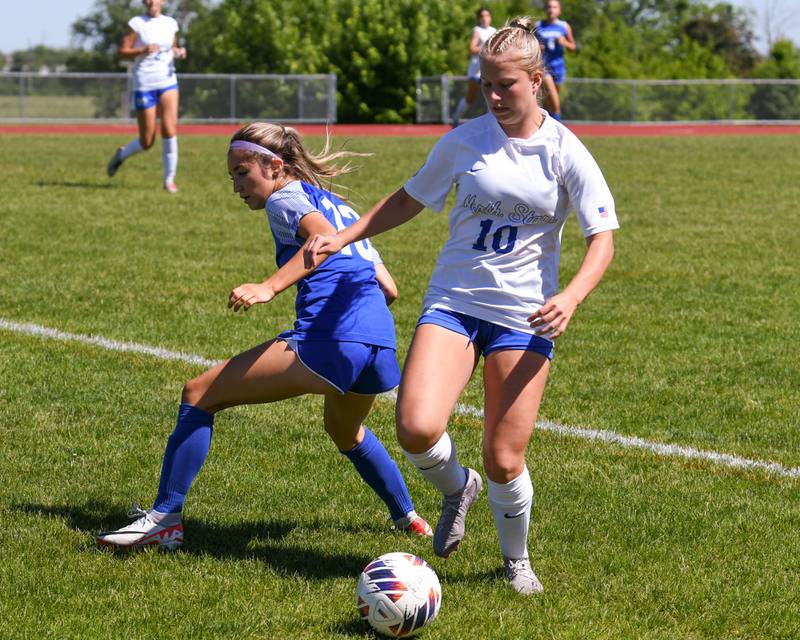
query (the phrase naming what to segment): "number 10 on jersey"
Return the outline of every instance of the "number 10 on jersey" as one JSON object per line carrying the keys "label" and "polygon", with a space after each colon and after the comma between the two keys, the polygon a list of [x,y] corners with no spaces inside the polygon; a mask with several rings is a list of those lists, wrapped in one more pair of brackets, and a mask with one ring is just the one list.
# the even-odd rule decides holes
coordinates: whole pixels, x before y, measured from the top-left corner
{"label": "number 10 on jersey", "polygon": [[[491,245],[493,250],[497,253],[502,254],[506,254],[512,251],[517,237],[517,226],[505,225],[496,228],[491,237]],[[485,219],[480,222],[481,230],[472,248],[479,251],[488,251],[486,242],[494,224],[495,220],[491,219]]]}

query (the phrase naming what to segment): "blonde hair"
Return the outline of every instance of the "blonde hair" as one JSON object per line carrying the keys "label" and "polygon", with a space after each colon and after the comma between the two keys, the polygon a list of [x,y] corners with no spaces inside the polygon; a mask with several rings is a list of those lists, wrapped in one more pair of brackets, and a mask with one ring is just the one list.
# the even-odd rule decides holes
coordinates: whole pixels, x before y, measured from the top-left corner
{"label": "blonde hair", "polygon": [[[269,149],[282,159],[286,173],[305,182],[320,188],[327,188],[321,183],[327,179],[329,191],[333,185],[332,178],[356,170],[348,161],[340,167],[334,163],[337,159],[371,155],[346,151],[330,152],[330,135],[326,135],[325,148],[318,154],[312,154],[305,147],[301,136],[296,129],[272,123],[256,122],[241,127],[232,137],[231,142],[241,140],[251,142]],[[269,164],[272,158],[255,152],[246,152],[263,164]]]}
{"label": "blonde hair", "polygon": [[521,66],[528,74],[532,78],[535,73],[544,73],[544,63],[540,45],[535,35],[535,20],[528,16],[521,16],[508,21],[504,26],[496,31],[484,44],[479,54],[481,58],[497,57],[506,54],[510,54],[519,61]]}

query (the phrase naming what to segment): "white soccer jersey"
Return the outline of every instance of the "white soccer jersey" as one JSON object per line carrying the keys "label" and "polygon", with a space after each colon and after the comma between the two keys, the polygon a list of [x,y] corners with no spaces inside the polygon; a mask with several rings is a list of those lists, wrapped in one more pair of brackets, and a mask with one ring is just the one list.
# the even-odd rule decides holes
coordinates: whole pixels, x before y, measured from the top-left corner
{"label": "white soccer jersey", "polygon": [[139,55],[135,60],[133,70],[134,90],[147,91],[166,88],[177,83],[177,78],[175,73],[173,47],[175,36],[179,29],[177,22],[172,18],[164,15],[154,18],[146,15],[132,18],[128,23],[131,29],[136,32],[135,47],[141,47],[156,43],[160,48],[157,53]]}
{"label": "white soccer jersey", "polygon": [[528,140],[509,138],[491,113],[472,120],[450,132],[437,142],[422,168],[403,186],[409,195],[432,210],[441,211],[453,184],[457,184],[456,203],[449,215],[450,236],[441,250],[424,302],[425,307],[441,308],[465,314],[526,333],[534,333],[526,319],[557,291],[561,235],[569,210],[574,208],[584,236],[618,228],[613,197],[595,160],[574,134],[543,111],[545,118],[541,128]]}
{"label": "white soccer jersey", "polygon": [[[480,69],[479,54],[471,54],[468,67],[467,74],[468,77],[474,79],[480,79]],[[473,27],[473,34],[478,33],[479,45],[481,48],[489,38],[496,30],[496,28],[490,26],[485,28],[478,26]]]}

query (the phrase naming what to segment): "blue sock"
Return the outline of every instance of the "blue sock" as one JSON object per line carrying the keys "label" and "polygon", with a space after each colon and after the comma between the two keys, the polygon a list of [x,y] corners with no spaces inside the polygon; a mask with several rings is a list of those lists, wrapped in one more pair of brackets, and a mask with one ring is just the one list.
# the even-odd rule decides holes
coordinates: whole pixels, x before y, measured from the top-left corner
{"label": "blue sock", "polygon": [[176,427],[168,441],[163,461],[158,493],[152,509],[161,513],[180,513],[191,485],[205,461],[209,450],[213,428],[214,416],[192,405],[184,403],[180,405]]}
{"label": "blue sock", "polygon": [[414,509],[413,504],[402,476],[395,462],[389,455],[385,448],[372,432],[364,426],[364,438],[357,446],[350,450],[342,453],[348,457],[362,478],[385,503],[390,513],[392,520],[399,520]]}

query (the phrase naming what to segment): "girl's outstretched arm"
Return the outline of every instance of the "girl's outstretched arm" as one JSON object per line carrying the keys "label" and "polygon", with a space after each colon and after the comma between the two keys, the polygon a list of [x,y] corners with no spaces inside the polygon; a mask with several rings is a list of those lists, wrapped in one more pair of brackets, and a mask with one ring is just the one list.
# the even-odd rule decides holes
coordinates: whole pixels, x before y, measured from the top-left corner
{"label": "girl's outstretched arm", "polygon": [[[302,250],[298,250],[294,256],[262,283],[244,283],[230,292],[228,306],[235,311],[242,309],[247,310],[255,304],[268,302],[281,292],[290,287],[312,272],[326,259],[327,255],[317,255],[311,263],[306,264]],[[320,212],[310,212],[300,220],[298,232],[302,237],[309,237],[316,234],[333,234],[336,230]]]}

